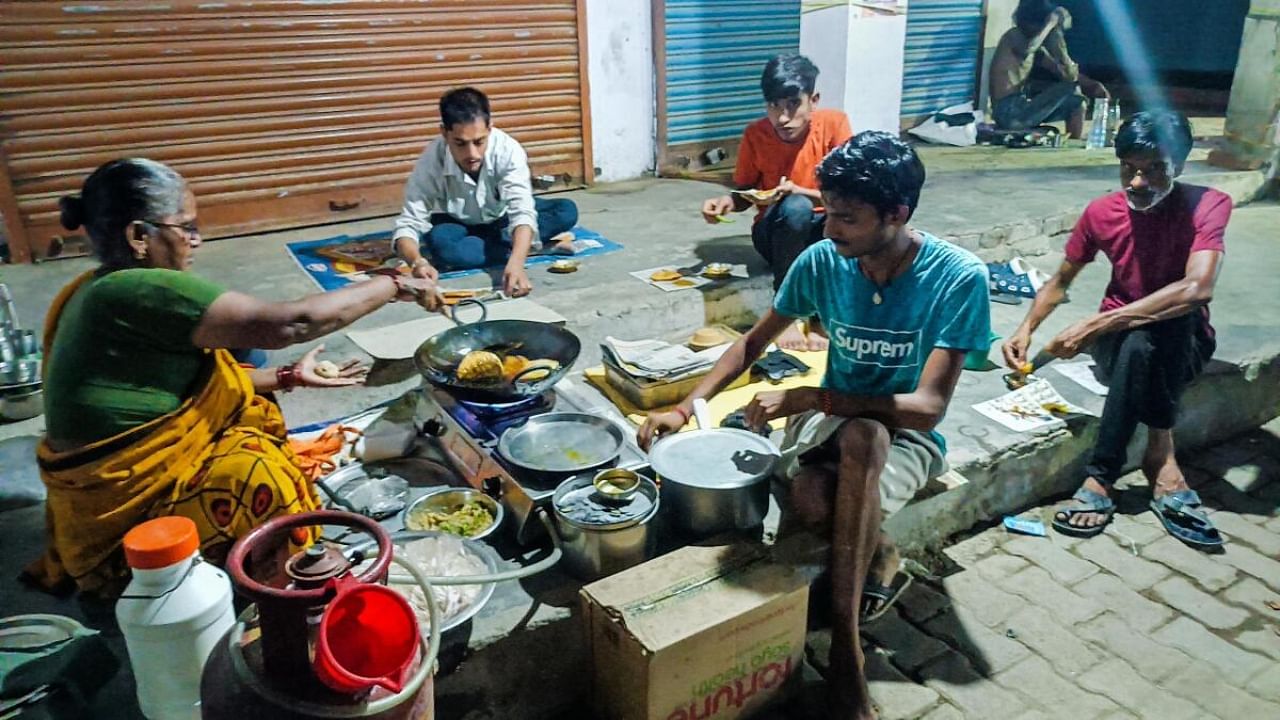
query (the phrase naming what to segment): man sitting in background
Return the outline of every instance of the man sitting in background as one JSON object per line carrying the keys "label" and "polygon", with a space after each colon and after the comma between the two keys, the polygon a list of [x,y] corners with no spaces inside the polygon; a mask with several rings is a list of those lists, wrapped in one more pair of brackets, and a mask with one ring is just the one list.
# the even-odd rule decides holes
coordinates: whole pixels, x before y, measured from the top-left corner
{"label": "man sitting in background", "polygon": [[[413,276],[435,280],[440,269],[446,271],[505,265],[502,280],[503,292],[512,297],[526,296],[533,288],[523,265],[531,251],[549,246],[544,251],[572,254],[572,235],[567,232],[577,223],[578,211],[572,200],[533,198],[527,153],[509,134],[491,126],[489,99],[478,89],[466,87],[447,92],[440,100],[441,136],[432,141],[421,155],[408,181],[403,209],[396,222],[392,240],[395,251],[412,266]],[[424,247],[432,260],[422,255]]]}
{"label": "man sitting in background", "polygon": [[1077,139],[1082,136],[1084,116],[1084,98],[1077,89],[1092,97],[1108,97],[1108,91],[1101,83],[1083,75],[1068,53],[1063,32],[1071,27],[1071,16],[1065,8],[1053,6],[1050,0],[1021,0],[1014,14],[1014,26],[1001,37],[992,60],[989,79],[994,123],[1001,129],[1028,129],[1047,122],[1065,121],[1068,134]]}
{"label": "man sitting in background", "polygon": [[1005,361],[1015,370],[1025,367],[1032,334],[1061,301],[1078,273],[1102,251],[1111,264],[1111,279],[1098,312],[1061,332],[1045,345],[1044,351],[1065,359],[1088,350],[1110,390],[1103,408],[1097,441],[1084,471],[1085,480],[1071,500],[1059,508],[1052,523],[1057,531],[1076,537],[1101,534],[1115,513],[1114,485],[1127,463],[1127,446],[1140,422],[1148,426],[1147,446],[1140,466],[1153,491],[1152,509],[1172,535],[1202,550],[1222,545],[1222,539],[1177,465],[1172,432],[1181,394],[1204,367],[1217,346],[1207,310],[1224,257],[1224,236],[1232,205],[1230,197],[1212,188],[1176,182],[1194,142],[1187,118],[1173,111],[1135,113],[1118,131],[1114,142],[1124,189],[1094,200],[1086,209],[1067,242],[1064,261],[1056,274],[1041,288],[1025,320],[1004,346]]}
{"label": "man sitting in background", "polygon": [[[772,269],[775,292],[779,289],[789,268],[804,249],[822,239],[824,217],[815,169],[828,152],[852,136],[849,119],[842,111],[816,108],[820,95],[814,91],[819,70],[806,56],[793,54],[776,56],[767,62],[760,81],[768,115],[748,125],[741,140],[733,182],[737,189],[777,190],[766,200],[760,200],[752,232],[752,243]],[[794,324],[779,337],[778,344],[784,349],[821,350],[827,347],[826,337]],[[706,221],[714,224],[731,211],[740,212],[750,207],[753,202],[739,195],[725,195],[705,201],[701,210]]]}

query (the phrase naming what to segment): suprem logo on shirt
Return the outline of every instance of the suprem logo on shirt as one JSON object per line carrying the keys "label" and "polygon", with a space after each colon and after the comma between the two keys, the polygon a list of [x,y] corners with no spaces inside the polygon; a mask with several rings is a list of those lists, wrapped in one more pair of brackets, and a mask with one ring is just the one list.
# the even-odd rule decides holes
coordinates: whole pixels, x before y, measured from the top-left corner
{"label": "suprem logo on shirt", "polygon": [[867,364],[887,368],[917,367],[920,363],[921,330],[895,331],[851,325],[832,321],[830,335],[831,345],[847,360],[856,364]]}

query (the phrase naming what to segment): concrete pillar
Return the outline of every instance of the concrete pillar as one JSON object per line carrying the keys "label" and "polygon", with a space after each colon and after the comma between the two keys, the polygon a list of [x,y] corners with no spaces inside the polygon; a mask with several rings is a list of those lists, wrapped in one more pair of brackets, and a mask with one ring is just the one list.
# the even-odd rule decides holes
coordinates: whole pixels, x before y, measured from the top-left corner
{"label": "concrete pillar", "polygon": [[811,59],[820,69],[816,90],[820,95],[820,105],[843,110],[849,117],[854,131],[881,130],[898,133],[903,80],[907,0],[836,0],[802,0],[800,51]]}
{"label": "concrete pillar", "polygon": [[1253,0],[1244,25],[1242,43],[1232,86],[1225,127],[1226,146],[1211,153],[1210,162],[1215,165],[1235,169],[1256,169],[1270,161],[1274,163],[1280,150],[1280,0]]}

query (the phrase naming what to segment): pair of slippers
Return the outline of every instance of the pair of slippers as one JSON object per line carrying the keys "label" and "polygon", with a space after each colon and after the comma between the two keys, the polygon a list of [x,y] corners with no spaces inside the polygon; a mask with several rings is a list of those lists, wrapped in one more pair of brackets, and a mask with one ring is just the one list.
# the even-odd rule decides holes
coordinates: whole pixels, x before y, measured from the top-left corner
{"label": "pair of slippers", "polygon": [[1023,298],[1035,298],[1038,291],[1049,278],[1042,272],[1033,267],[1022,258],[1016,257],[1006,263],[987,263],[991,301],[1014,305],[1021,304]]}
{"label": "pair of slippers", "polygon": [[[1149,506],[1172,536],[1190,546],[1203,550],[1217,549],[1224,544],[1224,539],[1202,508],[1203,504],[1196,491],[1188,489],[1166,494],[1151,500]],[[1110,498],[1082,487],[1071,497],[1075,504],[1058,508],[1055,512],[1052,524],[1056,531],[1074,537],[1091,537],[1101,534],[1114,516],[1116,505]],[[1104,521],[1098,525],[1082,527],[1069,524],[1072,517],[1087,513],[1095,513],[1105,516]]]}

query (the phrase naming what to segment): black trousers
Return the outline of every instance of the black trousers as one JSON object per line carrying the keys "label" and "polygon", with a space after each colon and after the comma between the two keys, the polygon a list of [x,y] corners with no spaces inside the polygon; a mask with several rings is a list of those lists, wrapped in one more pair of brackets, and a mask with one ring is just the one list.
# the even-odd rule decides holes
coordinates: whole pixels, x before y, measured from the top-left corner
{"label": "black trousers", "polygon": [[1126,460],[1126,450],[1139,422],[1153,429],[1170,429],[1174,426],[1180,397],[1191,381],[1200,374],[1216,348],[1216,343],[1202,314],[1193,312],[1183,316],[1104,336],[1095,343],[1092,352],[1100,378],[1110,388],[1102,414],[1098,440],[1085,471],[1108,487],[1121,476]]}
{"label": "black trousers", "polygon": [[756,250],[766,261],[773,273],[773,282],[775,293],[779,288],[787,272],[796,259],[805,249],[823,238],[825,215],[815,211],[813,201],[805,196],[793,194],[769,207],[763,216],[754,225],[752,231],[752,241]]}

